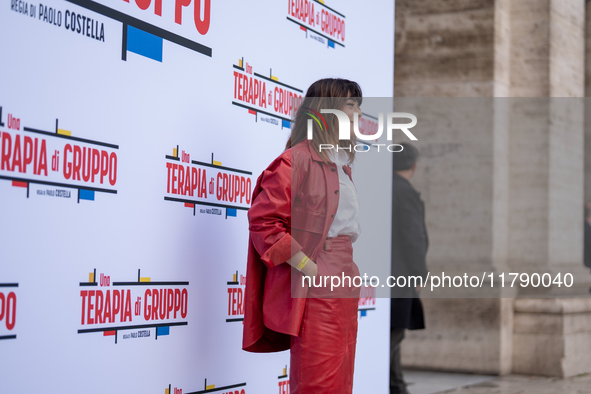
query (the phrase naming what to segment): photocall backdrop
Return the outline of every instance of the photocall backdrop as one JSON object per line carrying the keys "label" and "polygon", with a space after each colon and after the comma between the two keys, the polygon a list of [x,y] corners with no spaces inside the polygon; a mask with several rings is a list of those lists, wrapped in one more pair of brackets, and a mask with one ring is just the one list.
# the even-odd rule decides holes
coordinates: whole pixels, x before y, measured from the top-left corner
{"label": "photocall backdrop", "polygon": [[[6,0],[0,11],[0,46],[3,52],[0,92],[0,392],[165,393],[289,393],[289,353],[253,354],[241,351],[244,288],[248,239],[247,211],[257,176],[282,150],[290,130],[290,98],[301,96],[312,82],[323,77],[343,77],[359,82],[366,96],[391,97],[393,88],[393,2],[274,0],[259,1],[161,0],[48,0],[41,2]],[[364,289],[360,300],[355,392],[386,393],[388,388],[389,302]],[[363,188],[364,179],[356,179],[364,217],[382,215],[382,226],[366,226],[354,250],[361,271],[373,260],[389,261],[389,212],[371,212],[373,195]],[[388,156],[368,153],[355,165],[383,178],[381,198],[389,198],[391,173]]]}

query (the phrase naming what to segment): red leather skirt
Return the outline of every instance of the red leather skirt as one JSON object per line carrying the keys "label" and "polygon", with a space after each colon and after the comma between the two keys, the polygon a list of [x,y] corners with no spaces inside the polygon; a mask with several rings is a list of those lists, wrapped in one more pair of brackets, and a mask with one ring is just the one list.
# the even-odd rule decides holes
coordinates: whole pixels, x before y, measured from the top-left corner
{"label": "red leather skirt", "polygon": [[[290,361],[290,394],[352,393],[355,354],[358,323],[358,305],[360,288],[352,286],[344,286],[330,290],[330,279],[327,289],[310,288],[302,320],[299,336],[291,336]],[[335,275],[340,277],[344,274],[351,277],[359,275],[358,267],[353,261],[353,251],[350,236],[340,236],[327,240],[316,260],[318,267],[318,278],[329,275]],[[315,298],[319,295],[323,298]]]}

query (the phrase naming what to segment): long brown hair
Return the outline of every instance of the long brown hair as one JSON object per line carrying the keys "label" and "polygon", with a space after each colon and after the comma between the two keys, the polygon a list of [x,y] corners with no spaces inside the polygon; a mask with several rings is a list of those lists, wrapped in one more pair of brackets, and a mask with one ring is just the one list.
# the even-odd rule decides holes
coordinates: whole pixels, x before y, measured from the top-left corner
{"label": "long brown hair", "polygon": [[[286,150],[307,139],[307,120],[311,118],[309,113],[318,112],[322,109],[336,109],[341,110],[345,105],[347,99],[352,98],[357,101],[360,106],[362,102],[362,91],[360,86],[355,82],[349,80],[337,78],[327,78],[316,81],[309,87],[301,104],[298,108],[294,119],[292,122],[290,137],[286,144]],[[313,121],[313,132],[312,143],[316,150],[324,161],[328,162],[329,160],[325,152],[319,152],[320,144],[328,144],[337,145],[341,148],[346,147],[345,151],[349,158],[349,162],[353,162],[355,155],[355,151],[353,148],[357,141],[355,135],[352,135],[350,140],[339,140],[338,133],[338,120],[336,115],[329,114],[325,114],[326,124],[324,132],[317,123]]]}

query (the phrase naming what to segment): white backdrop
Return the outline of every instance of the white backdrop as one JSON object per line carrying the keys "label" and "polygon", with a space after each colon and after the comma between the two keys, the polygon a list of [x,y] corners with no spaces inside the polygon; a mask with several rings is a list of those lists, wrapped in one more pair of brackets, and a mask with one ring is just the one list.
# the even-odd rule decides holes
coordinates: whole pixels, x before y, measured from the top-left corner
{"label": "white backdrop", "polygon": [[[252,354],[242,351],[242,299],[248,237],[247,216],[251,190],[260,172],[281,152],[289,133],[286,114],[274,104],[293,95],[302,95],[312,82],[322,77],[343,77],[359,82],[366,96],[391,97],[393,88],[393,1],[282,1],[136,0],[49,0],[36,4],[10,0],[0,9],[0,47],[4,53],[0,81],[0,392],[69,391],[88,393],[122,392],[143,393],[288,393],[289,353]],[[356,393],[388,393],[389,302],[380,298],[361,301],[355,380]],[[367,226],[355,247],[356,259],[363,273],[363,256],[371,249],[371,259],[389,261],[389,220],[381,227]],[[391,175],[388,156],[367,156],[356,169],[375,167],[384,181],[384,198],[389,198]],[[365,192],[356,179],[363,209],[376,196]],[[314,13],[298,13],[314,6]]]}

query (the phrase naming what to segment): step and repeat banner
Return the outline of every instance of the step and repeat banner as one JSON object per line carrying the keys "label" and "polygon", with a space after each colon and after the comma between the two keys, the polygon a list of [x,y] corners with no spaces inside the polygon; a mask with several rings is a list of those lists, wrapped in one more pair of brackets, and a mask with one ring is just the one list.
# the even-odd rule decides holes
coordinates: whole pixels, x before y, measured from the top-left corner
{"label": "step and repeat banner", "polygon": [[[289,393],[289,353],[251,354],[241,350],[248,229],[247,213],[258,174],[282,151],[289,133],[292,97],[301,97],[312,82],[323,77],[343,77],[359,82],[366,96],[391,97],[393,88],[393,2],[282,0],[242,1],[179,0],[48,0],[41,2],[6,0],[0,9],[0,47],[3,53],[0,85],[0,393],[50,392],[117,393]],[[377,299],[371,289],[364,289],[360,302],[355,393],[386,393],[388,388],[389,299]],[[373,256],[390,259],[389,243],[371,244],[373,228],[366,228],[356,245],[356,257],[371,247]],[[387,189],[391,173],[387,163],[379,166]],[[370,204],[372,196],[360,188],[361,205]],[[370,154],[360,166],[373,166]]]}

